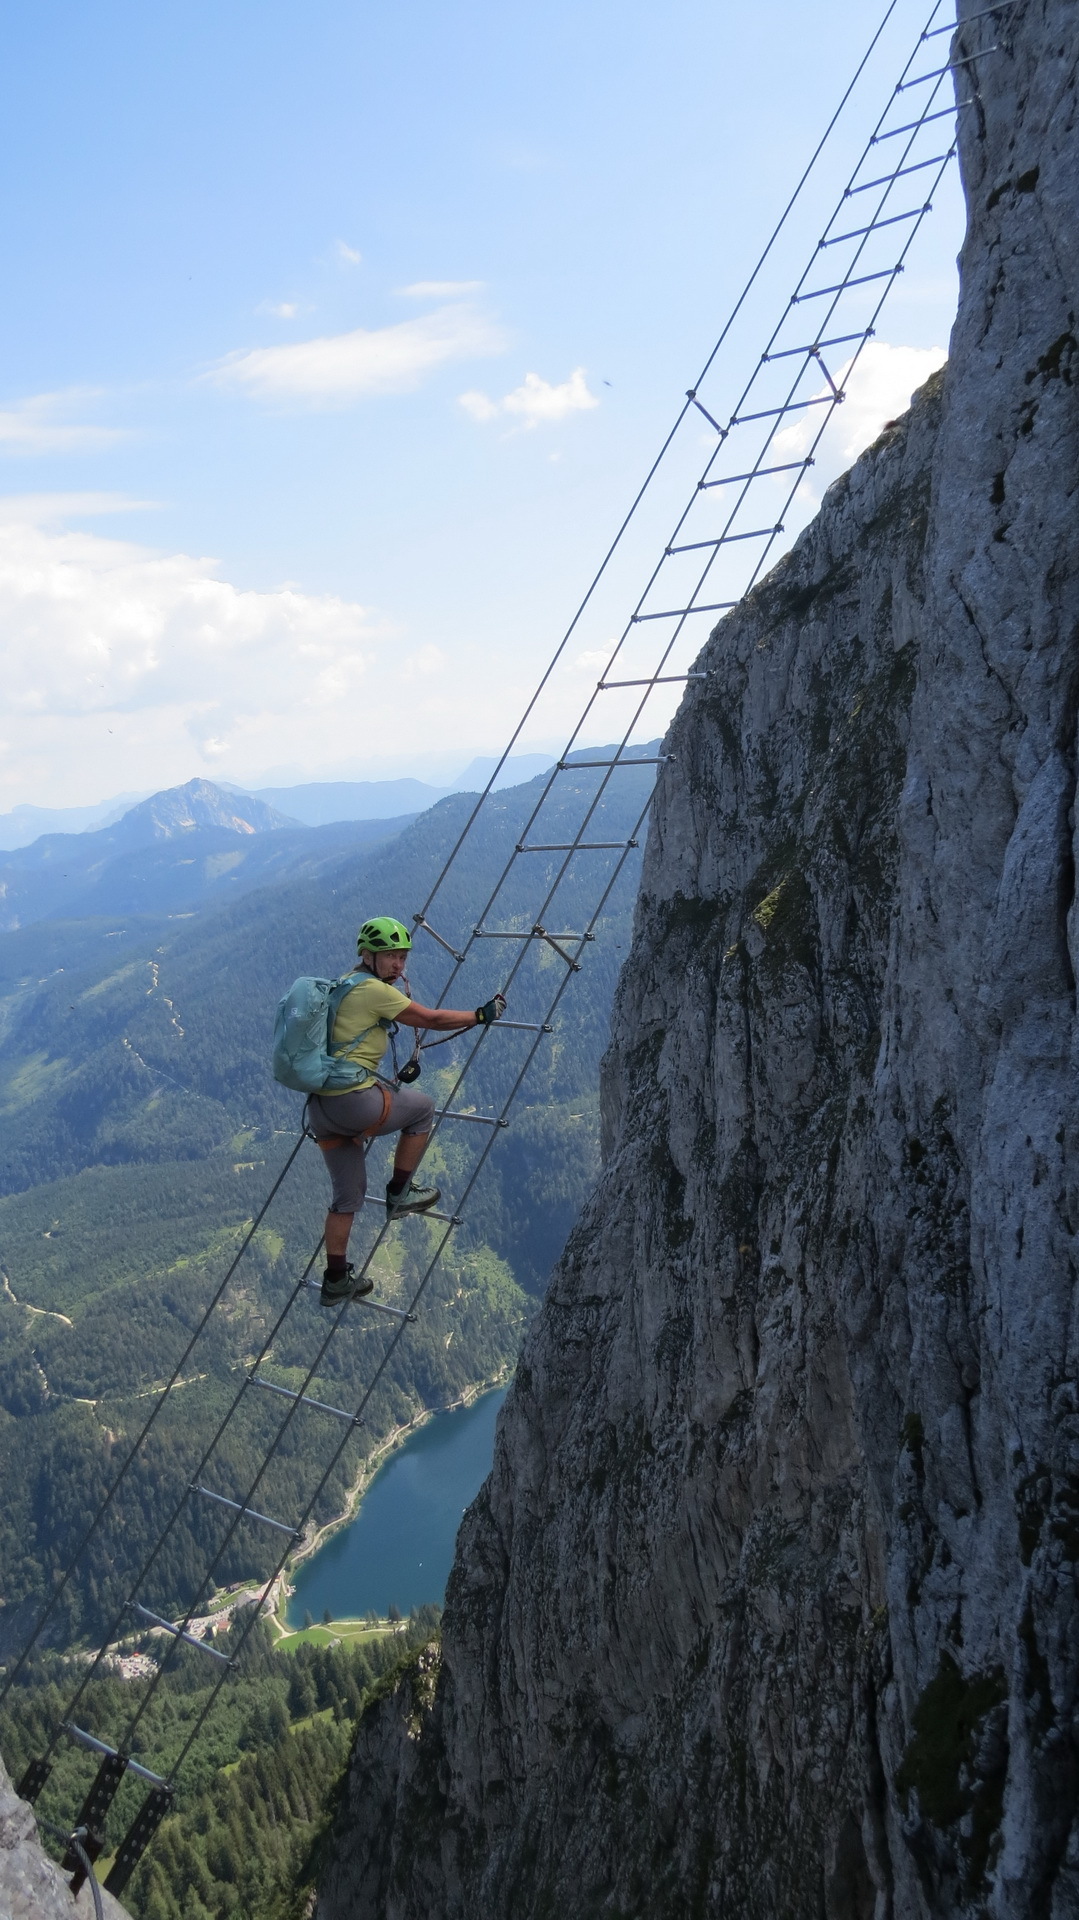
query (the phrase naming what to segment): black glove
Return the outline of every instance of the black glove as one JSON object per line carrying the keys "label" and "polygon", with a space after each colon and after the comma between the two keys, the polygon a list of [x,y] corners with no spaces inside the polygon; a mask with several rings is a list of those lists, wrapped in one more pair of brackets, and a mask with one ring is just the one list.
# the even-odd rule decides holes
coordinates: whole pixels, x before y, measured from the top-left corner
{"label": "black glove", "polygon": [[489,1025],[500,1019],[505,1011],[507,1002],[504,996],[500,992],[486,1003],[475,1010],[475,1017],[478,1024],[484,1026]]}

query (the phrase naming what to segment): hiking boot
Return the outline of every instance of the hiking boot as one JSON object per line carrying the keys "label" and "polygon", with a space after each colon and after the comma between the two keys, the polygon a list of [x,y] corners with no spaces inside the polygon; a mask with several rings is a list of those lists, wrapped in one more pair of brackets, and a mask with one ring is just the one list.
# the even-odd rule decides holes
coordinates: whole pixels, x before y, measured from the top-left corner
{"label": "hiking boot", "polygon": [[388,1184],[386,1191],[386,1209],[388,1221],[405,1214],[424,1212],[436,1205],[441,1197],[440,1188],[419,1186],[415,1181],[410,1181],[399,1193],[394,1194]]}
{"label": "hiking boot", "polygon": [[324,1271],[320,1299],[320,1304],[330,1306],[354,1297],[361,1298],[373,1292],[374,1280],[366,1275],[357,1280],[353,1266],[349,1263],[342,1272],[331,1273],[329,1269]]}

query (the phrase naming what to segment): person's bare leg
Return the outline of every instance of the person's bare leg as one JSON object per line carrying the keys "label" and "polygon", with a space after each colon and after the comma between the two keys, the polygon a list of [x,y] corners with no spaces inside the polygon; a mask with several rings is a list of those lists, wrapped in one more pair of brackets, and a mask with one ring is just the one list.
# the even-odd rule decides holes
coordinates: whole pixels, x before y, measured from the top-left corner
{"label": "person's bare leg", "polygon": [[325,1247],[327,1259],[344,1260],[347,1254],[348,1243],[353,1220],[353,1215],[331,1211],[327,1214],[324,1232]]}
{"label": "person's bare leg", "polygon": [[413,1135],[402,1135],[398,1142],[394,1159],[392,1179],[396,1180],[412,1174],[419,1166],[430,1138],[430,1134],[417,1134]]}

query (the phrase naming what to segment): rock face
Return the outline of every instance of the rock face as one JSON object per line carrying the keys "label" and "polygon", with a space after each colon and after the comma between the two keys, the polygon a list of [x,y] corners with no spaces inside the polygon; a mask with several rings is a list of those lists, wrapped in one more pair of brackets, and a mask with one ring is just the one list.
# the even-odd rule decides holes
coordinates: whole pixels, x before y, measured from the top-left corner
{"label": "rock face", "polygon": [[[92,1888],[86,1882],[76,1900],[70,1893],[70,1880],[44,1852],[38,1838],[35,1817],[30,1807],[15,1795],[5,1768],[0,1760],[0,1920],[79,1920],[90,1920],[95,1912]],[[101,1898],[104,1920],[127,1920],[127,1910],[102,1889]]]}
{"label": "rock face", "polygon": [[1079,671],[1079,155],[1075,133],[1079,9],[1063,0],[1025,0],[991,25],[1002,52],[979,66],[981,101],[960,117],[970,220],[950,366],[834,489],[800,544],[705,647],[711,678],[686,695],[657,797],[632,950],[620,987],[604,1084],[606,1167],[533,1329],[501,1422],[493,1474],[465,1521],[448,1596],[441,1673],[418,1668],[364,1718],[318,1920],[538,1920],[549,1915],[780,1920],[910,1920],[953,1915],[1062,1920],[1079,1913],[1079,1409],[1075,1273],[1078,1212],[1075,797]]}

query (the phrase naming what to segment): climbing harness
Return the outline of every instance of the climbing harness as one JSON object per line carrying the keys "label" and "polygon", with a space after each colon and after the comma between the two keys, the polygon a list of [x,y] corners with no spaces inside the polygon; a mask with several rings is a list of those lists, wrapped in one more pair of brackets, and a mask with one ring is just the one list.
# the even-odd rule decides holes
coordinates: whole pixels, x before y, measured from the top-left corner
{"label": "climbing harness", "polygon": [[324,1153],[361,1139],[372,1139],[380,1133],[389,1115],[393,1099],[392,1086],[378,1076],[376,1086],[381,1098],[381,1110],[376,1120],[355,1134],[316,1136],[306,1125],[306,1102],[304,1124],[307,1134]]}
{"label": "climbing harness", "polygon": [[[1001,22],[1018,0],[985,8],[964,23],[935,24],[945,1],[938,0],[776,325],[729,411],[712,396],[718,357],[900,1],[891,0],[862,60],[534,693],[413,923],[450,961],[437,1005],[443,1005],[480,940],[509,943],[512,957],[502,975],[506,994],[533,955],[536,995],[554,968],[538,1020],[499,1020],[493,1031],[526,1035],[519,1057],[505,1054],[505,1081],[492,1113],[454,1104],[492,1028],[468,1029],[464,1056],[435,1115],[435,1128],[463,1122],[478,1144],[451,1211],[424,1214],[440,1227],[407,1307],[354,1296],[342,1302],[300,1381],[288,1386],[262,1376],[282,1326],[310,1289],[320,1241],[234,1393],[195,1469],[68,1702],[44,1752],[27,1766],[17,1790],[32,1802],[46,1789],[56,1744],[64,1737],[97,1757],[98,1769],[73,1829],[90,1862],[102,1851],[108,1810],[125,1775],[142,1779],[150,1789],[120,1845],[105,1885],[119,1894],[172,1802],[177,1776],[260,1614],[256,1604],[227,1655],[190,1630],[241,1525],[254,1524],[277,1533],[281,1549],[263,1595],[271,1591],[368,1409],[421,1302],[575,973],[579,968],[647,818],[656,772],[632,830],[613,841],[594,837],[612,780],[628,768],[659,770],[672,756],[633,744],[647,704],[659,687],[680,683],[691,697],[710,676],[679,661],[697,616],[726,613],[761,576],[851,376],[956,151],[939,126],[975,99],[977,60],[1002,48],[968,45],[980,21]],[[561,755],[550,773],[481,911],[461,934],[453,929],[458,861],[506,763],[597,598],[630,526],[685,423],[709,430],[710,452]],[[179,1748],[159,1774],[132,1758],[133,1741],[169,1662],[165,1654],[122,1731],[106,1742],[76,1718],[112,1643],[134,1618],[218,1663],[214,1683]],[[141,1600],[168,1540],[191,1501],[216,1502],[230,1515],[182,1620],[169,1620]],[[14,1683],[114,1500],[304,1142],[302,1130],[272,1188],[0,1691],[2,1699]],[[338,1438],[295,1521],[271,1517],[256,1506],[266,1475],[294,1421],[311,1416],[338,1422]],[[310,1391],[343,1316],[365,1308],[386,1333],[385,1347],[353,1410],[327,1404]],[[281,1423],[248,1489],[233,1499],[202,1483],[235,1414],[259,1395],[270,1395],[282,1408]],[[614,752],[597,759],[577,744],[609,693],[630,696]],[[568,793],[579,794],[584,812],[571,838],[546,839],[541,822]],[[397,951],[414,945],[402,922],[373,920],[360,933]],[[946,65],[917,72],[925,44],[950,31],[958,35]],[[412,1057],[394,1076],[406,1085],[417,1076],[422,1053],[462,1034],[414,1041]],[[385,1217],[356,1275],[365,1279],[391,1224]],[[522,868],[541,877],[525,911],[516,891]],[[958,103],[938,104],[941,89],[955,75],[968,89]],[[573,930],[561,929],[555,910],[565,896],[579,911]],[[918,198],[897,210],[894,198],[914,176]],[[795,444],[779,440],[793,424],[807,423]],[[391,1094],[380,1077],[385,1119]]]}

